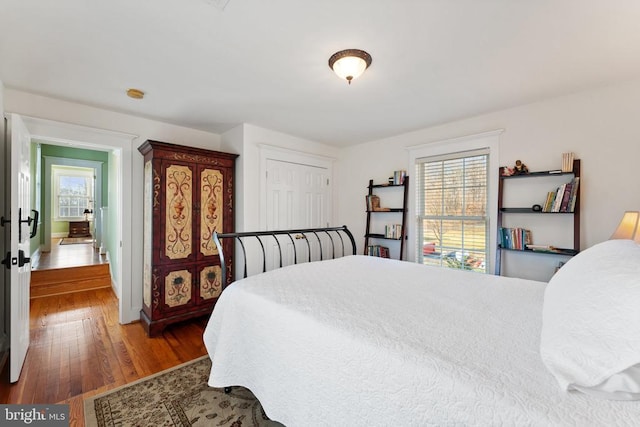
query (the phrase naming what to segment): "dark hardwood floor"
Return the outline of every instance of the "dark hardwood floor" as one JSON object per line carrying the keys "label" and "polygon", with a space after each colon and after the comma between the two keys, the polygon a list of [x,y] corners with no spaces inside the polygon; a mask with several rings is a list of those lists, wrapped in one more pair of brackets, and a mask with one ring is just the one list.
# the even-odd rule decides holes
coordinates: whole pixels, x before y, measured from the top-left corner
{"label": "dark hardwood floor", "polygon": [[8,362],[0,378],[0,403],[70,403],[70,426],[84,426],[83,399],[136,380],[206,354],[202,336],[207,321],[206,317],[168,327],[161,336],[151,339],[147,337],[140,322],[121,326],[118,322],[118,301],[110,287],[32,299],[30,314],[31,342],[19,382],[8,384]]}

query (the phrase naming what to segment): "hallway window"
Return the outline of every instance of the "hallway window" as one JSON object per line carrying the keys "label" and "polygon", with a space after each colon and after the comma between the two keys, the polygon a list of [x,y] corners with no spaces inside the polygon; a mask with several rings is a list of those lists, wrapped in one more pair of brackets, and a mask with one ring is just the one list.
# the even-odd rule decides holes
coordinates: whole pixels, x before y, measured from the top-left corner
{"label": "hallway window", "polygon": [[90,168],[86,168],[65,166],[52,166],[52,171],[54,187],[53,193],[54,219],[59,221],[72,220],[80,220],[84,219],[84,213],[85,209],[92,210],[94,177],[94,170]]}

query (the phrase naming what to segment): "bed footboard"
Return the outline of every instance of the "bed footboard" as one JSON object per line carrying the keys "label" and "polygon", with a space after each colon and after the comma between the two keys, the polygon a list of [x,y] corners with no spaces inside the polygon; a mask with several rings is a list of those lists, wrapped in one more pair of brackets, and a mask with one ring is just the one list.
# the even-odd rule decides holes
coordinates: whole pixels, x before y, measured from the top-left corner
{"label": "bed footboard", "polygon": [[[274,261],[269,267],[273,269],[283,267],[286,254],[290,264],[337,258],[343,256],[356,254],[356,244],[353,236],[346,226],[336,227],[250,232],[224,233],[214,233],[213,238],[219,252],[222,271],[222,290],[232,282],[227,283],[227,268],[223,246],[220,241],[224,239],[232,239],[240,245],[242,256],[242,263],[243,278],[248,276],[248,258],[258,258],[262,263],[261,272],[267,272],[267,252],[271,255],[270,259]],[[253,251],[248,256],[247,245],[253,242]]]}

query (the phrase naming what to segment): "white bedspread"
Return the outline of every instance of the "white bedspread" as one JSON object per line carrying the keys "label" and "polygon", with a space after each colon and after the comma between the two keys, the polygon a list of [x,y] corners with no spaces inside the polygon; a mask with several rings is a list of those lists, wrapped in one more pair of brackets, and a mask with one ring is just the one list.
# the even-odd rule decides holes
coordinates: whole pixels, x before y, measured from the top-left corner
{"label": "white bedspread", "polygon": [[290,266],[236,282],[224,291],[214,310],[204,335],[206,345],[212,360],[210,386],[241,385],[251,389],[261,402],[268,416],[290,427],[304,426],[555,425],[640,425],[640,403],[601,400],[578,393],[563,393],[542,363],[539,350],[544,283],[444,269],[373,257],[349,256],[341,259]]}

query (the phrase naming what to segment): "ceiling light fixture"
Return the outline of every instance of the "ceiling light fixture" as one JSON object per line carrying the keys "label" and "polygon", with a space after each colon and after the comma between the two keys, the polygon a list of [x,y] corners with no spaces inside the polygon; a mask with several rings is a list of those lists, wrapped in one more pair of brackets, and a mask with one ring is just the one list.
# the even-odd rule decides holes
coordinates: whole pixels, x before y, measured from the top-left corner
{"label": "ceiling light fixture", "polygon": [[371,65],[372,59],[371,55],[362,50],[356,49],[348,49],[337,52],[330,57],[328,63],[330,68],[340,77],[347,80],[350,85],[352,80],[358,77]]}
{"label": "ceiling light fixture", "polygon": [[144,95],[144,92],[138,89],[133,88],[129,88],[126,92],[128,96],[134,99],[143,99]]}

